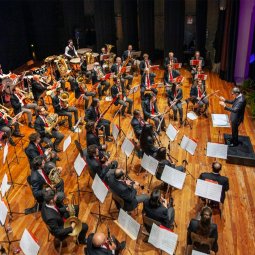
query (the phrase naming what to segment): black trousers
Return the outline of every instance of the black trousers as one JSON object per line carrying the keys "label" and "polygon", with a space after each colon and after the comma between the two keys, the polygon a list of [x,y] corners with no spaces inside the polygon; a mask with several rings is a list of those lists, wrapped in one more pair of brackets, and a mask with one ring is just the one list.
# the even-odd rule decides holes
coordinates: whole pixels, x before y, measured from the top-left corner
{"label": "black trousers", "polygon": [[106,137],[110,136],[110,123],[111,123],[110,121],[105,119],[101,119],[98,123],[97,128],[101,128],[99,127],[103,126],[105,127],[105,131]]}
{"label": "black trousers", "polygon": [[238,145],[238,130],[239,132],[238,128],[241,123],[240,121],[232,121],[231,125],[232,127],[232,142],[234,145]]}

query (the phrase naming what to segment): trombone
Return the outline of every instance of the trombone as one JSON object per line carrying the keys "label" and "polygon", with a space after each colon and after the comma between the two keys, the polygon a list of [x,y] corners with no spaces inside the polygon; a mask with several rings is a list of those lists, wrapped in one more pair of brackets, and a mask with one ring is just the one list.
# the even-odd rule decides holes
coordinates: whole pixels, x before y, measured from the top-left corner
{"label": "trombone", "polygon": [[11,111],[10,110],[10,109],[0,104],[0,107],[3,109],[7,112]]}
{"label": "trombone", "polygon": [[[3,115],[2,118],[5,114],[6,116],[6,117],[11,119],[13,122],[13,120],[16,116],[21,114],[22,112],[17,114],[15,117],[11,117],[11,116],[7,114],[5,108],[8,109],[9,112],[9,109],[5,107],[2,108],[4,109],[0,109],[0,113]],[[24,126],[24,125],[16,120],[15,122],[22,126]],[[1,108],[3,106],[1,105],[0,105]]]}

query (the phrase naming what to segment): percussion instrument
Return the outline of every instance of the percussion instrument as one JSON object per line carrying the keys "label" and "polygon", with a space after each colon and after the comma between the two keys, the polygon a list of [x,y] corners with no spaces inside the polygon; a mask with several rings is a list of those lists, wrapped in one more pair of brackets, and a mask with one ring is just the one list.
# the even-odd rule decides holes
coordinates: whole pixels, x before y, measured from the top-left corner
{"label": "percussion instrument", "polygon": [[88,51],[89,53],[92,52],[92,49],[88,48],[80,48],[82,49],[78,49],[77,52],[79,55],[83,55],[87,53]]}
{"label": "percussion instrument", "polygon": [[72,70],[76,71],[80,70],[80,58],[74,58],[70,60],[70,66]]}
{"label": "percussion instrument", "polygon": [[57,56],[55,55],[52,56],[47,56],[49,57],[45,58],[44,62],[46,63],[49,63],[53,61],[53,59],[54,61]]}

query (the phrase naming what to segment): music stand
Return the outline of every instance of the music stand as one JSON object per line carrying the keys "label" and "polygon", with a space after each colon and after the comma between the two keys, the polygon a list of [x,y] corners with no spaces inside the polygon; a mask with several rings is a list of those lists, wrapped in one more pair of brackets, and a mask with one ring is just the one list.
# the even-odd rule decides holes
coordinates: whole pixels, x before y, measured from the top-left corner
{"label": "music stand", "polygon": [[69,170],[69,174],[72,175],[72,173],[71,169],[68,155],[67,150],[67,149],[71,143],[71,137],[70,135],[64,140],[63,147],[63,152],[65,152],[67,161],[67,165]]}
{"label": "music stand", "polygon": [[188,108],[190,100],[191,99],[187,99],[185,100],[186,102],[186,112],[184,121],[183,122],[184,127],[185,126],[189,126],[190,128],[191,130],[192,128],[192,126],[189,120],[188,119],[187,115],[188,113]]}
{"label": "music stand", "polygon": [[139,90],[140,86],[139,85],[135,85],[135,86],[131,88],[128,95],[133,95],[133,106],[132,107],[134,112],[135,106],[134,108],[135,104],[135,93]]}
{"label": "music stand", "polygon": [[124,153],[126,158],[125,162],[126,168],[126,174],[128,174],[128,172],[127,163],[128,159],[132,153],[134,149],[134,145],[126,136],[121,146],[121,149],[123,153]]}

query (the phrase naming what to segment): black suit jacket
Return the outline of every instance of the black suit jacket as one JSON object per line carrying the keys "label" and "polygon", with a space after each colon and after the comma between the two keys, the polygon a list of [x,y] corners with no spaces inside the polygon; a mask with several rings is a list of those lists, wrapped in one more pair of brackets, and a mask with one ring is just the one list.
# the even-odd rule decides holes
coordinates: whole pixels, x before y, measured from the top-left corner
{"label": "black suit jacket", "polygon": [[38,115],[34,123],[34,127],[37,133],[38,133],[41,135],[41,139],[42,138],[46,136],[45,129],[45,124],[41,117],[39,116]]}
{"label": "black suit jacket", "polygon": [[[91,71],[91,75],[92,83],[93,85],[101,81],[97,79],[97,73],[94,69]],[[102,73],[104,74],[103,70],[101,68]]]}
{"label": "black suit jacket", "polygon": [[147,138],[141,138],[140,140],[140,144],[142,151],[148,155],[152,156],[156,155],[155,154],[158,150],[158,148],[154,146],[154,141],[152,137],[150,136],[145,137]]}
{"label": "black suit jacket", "polygon": [[48,227],[50,231],[50,233],[61,240],[65,239],[68,235],[68,234],[72,232],[72,227],[64,228],[64,222],[61,214],[51,208],[48,208],[45,203],[42,206],[41,212],[42,218],[45,223]]}
{"label": "black suit jacket", "polygon": [[52,100],[52,102],[55,113],[57,113],[61,111],[60,104],[60,100],[58,96],[59,95],[55,95]]}
{"label": "black suit jacket", "polygon": [[[28,158],[30,164],[30,168],[32,168],[32,163],[34,158],[38,156],[40,156],[40,154],[37,147],[36,146],[33,142],[30,142],[28,146],[25,148],[25,152]],[[43,150],[44,153],[44,149],[41,145],[41,149]]]}
{"label": "black suit jacket", "polygon": [[219,185],[222,185],[221,202],[222,203],[224,203],[225,197],[225,192],[229,190],[229,181],[227,177],[223,176],[219,175],[221,174],[216,174],[212,172],[210,173],[204,172],[206,173],[202,173],[199,177],[199,179],[206,180],[206,179],[211,180],[217,182],[218,182]]}
{"label": "black suit jacket", "polygon": [[37,170],[31,172],[31,186],[34,197],[36,198],[38,202],[43,202],[43,188],[46,183],[46,181],[44,179]]}
{"label": "black suit jacket", "polygon": [[[111,94],[113,99],[115,99],[116,98],[118,93],[119,93],[118,88],[116,84],[114,84],[111,88]],[[123,97],[126,96],[126,91],[123,83],[121,83],[121,90]],[[119,96],[118,97],[114,103],[114,105],[118,105],[120,99]]]}
{"label": "black suit jacket", "polygon": [[[197,98],[198,96],[198,90],[196,85],[193,85],[191,88],[190,93],[190,97]],[[204,89],[204,86],[202,86],[201,92],[204,98],[205,95],[206,97],[206,93]]]}
{"label": "black suit jacket", "polygon": [[13,93],[10,98],[10,101],[12,106],[14,110],[14,113],[15,115],[21,112],[22,108],[21,104],[18,98]]}
{"label": "black suit jacket", "polygon": [[[145,69],[146,69],[146,65],[145,60],[142,60],[140,63],[139,67],[140,69],[140,74],[142,75],[143,74]],[[149,66],[151,65],[151,60],[148,60]]]}
{"label": "black suit jacket", "polygon": [[100,115],[98,112],[98,116],[95,109],[93,106],[91,106],[87,108],[85,114],[85,120],[86,122],[91,121],[96,121],[97,119],[98,117],[99,119]]}
{"label": "black suit jacket", "polygon": [[87,148],[89,145],[93,145],[94,144],[98,146],[98,148],[101,148],[100,141],[99,137],[95,134],[92,132],[87,132],[86,135],[86,140]]}
{"label": "black suit jacket", "polygon": [[[150,104],[150,100],[146,99],[148,100],[143,101],[142,103],[142,107],[144,115],[144,119],[147,120],[149,117],[150,119],[151,113]],[[155,114],[158,113],[158,110],[156,102],[154,102],[154,108]]]}
{"label": "black suit jacket", "polygon": [[[170,58],[168,57],[167,56],[164,60],[164,68],[167,69],[169,64],[170,64]],[[177,58],[173,57],[173,63],[177,63],[178,62]]]}
{"label": "black suit jacket", "polygon": [[88,236],[87,243],[87,251],[86,255],[112,255],[112,251],[101,247],[97,247],[93,246],[92,240],[94,235],[94,233],[92,233]]}
{"label": "black suit jacket", "polygon": [[[146,84],[147,86],[146,81],[146,76],[145,72],[142,76],[141,81],[141,87],[145,87],[146,89]],[[154,83],[154,76],[151,72],[149,75],[150,85],[153,85]]]}
{"label": "black suit jacket", "polygon": [[230,117],[231,122],[235,122],[240,124],[244,120],[244,116],[246,104],[246,100],[244,96],[244,95],[240,94],[242,95],[238,97],[234,100],[225,100],[226,103],[232,104],[232,108],[227,106],[226,105],[225,110],[229,111],[231,112]]}
{"label": "black suit jacket", "polygon": [[40,96],[47,88],[41,85],[35,81],[33,81],[32,84],[32,91],[35,101],[37,101]]}
{"label": "black suit jacket", "polygon": [[115,178],[114,174],[111,174],[109,177],[109,186],[110,188],[113,192],[124,200],[124,207],[123,209],[127,211],[131,211],[137,207],[138,203],[136,199],[136,197],[137,191],[131,186],[126,185],[124,182],[120,181],[119,181]]}
{"label": "black suit jacket", "polygon": [[141,135],[143,126],[141,124],[137,118],[133,117],[131,121],[131,124],[132,126],[137,139],[139,139],[140,135]]}
{"label": "black suit jacket", "polygon": [[[183,93],[181,88],[179,88],[177,92],[176,97],[177,101],[181,101],[183,97]],[[169,101],[173,101],[175,97],[173,91],[172,93],[172,89],[170,89],[169,91],[168,89],[167,95],[168,93],[168,98],[171,100]]]}
{"label": "black suit jacket", "polygon": [[[189,224],[188,228],[187,239],[187,245],[191,245],[192,243],[191,236],[191,232],[197,233],[199,222],[199,220],[193,219],[192,219]],[[209,238],[215,238],[215,240],[213,244],[212,249],[215,252],[219,251],[218,250],[218,244],[217,242],[218,238],[218,234],[217,225],[213,223],[211,223],[210,229]]]}
{"label": "black suit jacket", "polygon": [[[126,50],[125,52],[124,50],[122,57],[122,61],[125,61],[128,57],[128,50]],[[132,54],[133,50],[129,53]]]}
{"label": "black suit jacket", "polygon": [[[114,72],[116,76],[118,73],[118,69],[117,65],[118,67],[117,63],[114,63],[111,67],[111,71],[113,74]],[[120,71],[122,67],[122,63],[120,66]]]}
{"label": "black suit jacket", "polygon": [[[164,76],[164,83],[171,83],[171,81],[169,81],[169,75],[168,71],[165,71]],[[179,76],[181,74],[179,72],[173,69],[172,72],[173,79]]]}

